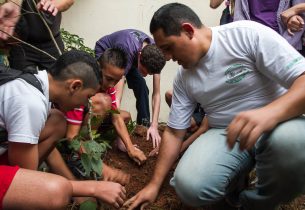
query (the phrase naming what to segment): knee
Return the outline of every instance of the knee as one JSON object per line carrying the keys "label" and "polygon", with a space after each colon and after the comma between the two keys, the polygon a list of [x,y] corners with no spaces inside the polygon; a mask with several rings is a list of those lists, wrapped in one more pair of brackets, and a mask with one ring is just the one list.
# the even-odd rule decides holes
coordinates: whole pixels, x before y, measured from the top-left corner
{"label": "knee", "polygon": [[44,190],[50,199],[49,201],[50,201],[49,205],[50,209],[62,209],[66,207],[69,203],[70,200],[72,196],[72,186],[70,182],[66,179],[62,177],[58,176],[56,176],[56,178],[49,179]]}
{"label": "knee", "polygon": [[212,175],[208,175],[203,177],[190,176],[189,171],[175,171],[174,177],[171,181],[171,183],[175,189],[178,196],[179,196],[183,203],[193,207],[198,207],[212,204],[222,199],[225,195],[225,182],[222,186],[221,180]]}

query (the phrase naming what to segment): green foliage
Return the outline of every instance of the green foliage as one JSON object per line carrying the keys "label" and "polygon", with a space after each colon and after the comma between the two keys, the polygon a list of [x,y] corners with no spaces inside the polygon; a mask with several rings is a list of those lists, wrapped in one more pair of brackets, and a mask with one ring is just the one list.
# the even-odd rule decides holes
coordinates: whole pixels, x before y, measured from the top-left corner
{"label": "green foliage", "polygon": [[97,208],[97,204],[94,202],[90,201],[86,201],[84,202],[80,205],[80,206],[79,210],[96,210]]}
{"label": "green foliage", "polygon": [[133,133],[135,129],[137,124],[136,121],[129,121],[127,125],[127,129],[129,134],[133,134]]}
{"label": "green foliage", "polygon": [[84,39],[78,36],[79,35],[72,34],[64,29],[62,27],[61,32],[61,34],[63,41],[65,45],[65,51],[71,50],[74,49],[81,50],[86,52],[94,56],[94,51],[90,48],[84,45]]}

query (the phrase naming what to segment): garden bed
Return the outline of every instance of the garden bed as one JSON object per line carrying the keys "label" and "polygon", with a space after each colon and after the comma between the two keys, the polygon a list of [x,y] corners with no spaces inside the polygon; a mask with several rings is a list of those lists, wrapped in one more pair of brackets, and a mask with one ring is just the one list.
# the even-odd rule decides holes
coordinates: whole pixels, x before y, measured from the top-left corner
{"label": "garden bed", "polygon": [[[118,149],[113,148],[107,152],[104,161],[113,167],[118,168],[130,174],[131,176],[130,183],[126,185],[127,197],[130,198],[143,188],[148,182],[151,178],[156,161],[157,157],[149,157],[145,164],[141,166],[136,165],[131,159],[129,159],[128,155],[117,150]],[[173,172],[172,168],[164,183],[160,193],[155,203],[154,203],[145,209],[150,210],[215,210],[221,209],[226,210],[236,209],[230,207],[224,202],[220,202],[213,206],[202,208],[197,208],[197,209],[188,207],[182,204],[178,197],[177,197],[173,188],[169,184],[169,180]],[[146,130],[142,128],[137,127],[136,132],[132,136],[132,141],[139,146],[144,153],[148,156],[148,155],[152,148],[152,141],[146,141]],[[288,205],[281,206],[280,210],[305,210],[305,196],[301,196],[294,201]],[[115,208],[112,208],[103,206],[102,209],[105,210],[110,210]],[[163,131],[164,127],[163,125],[158,128],[161,134]]]}

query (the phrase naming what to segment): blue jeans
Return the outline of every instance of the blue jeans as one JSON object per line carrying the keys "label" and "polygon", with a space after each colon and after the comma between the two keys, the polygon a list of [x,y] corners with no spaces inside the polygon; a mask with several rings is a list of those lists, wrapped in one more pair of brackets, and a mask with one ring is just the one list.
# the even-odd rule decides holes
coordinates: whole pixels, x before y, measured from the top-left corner
{"label": "blue jeans", "polygon": [[181,159],[171,180],[171,184],[182,201],[191,206],[197,207],[212,204],[226,197],[234,188],[238,179],[242,176],[246,175],[255,164],[258,181],[256,185],[255,189],[242,191],[239,196],[239,200],[245,209],[262,210],[268,210],[273,209],[283,202],[288,202],[305,191],[305,118],[296,118],[289,121],[279,124],[272,132],[262,135],[251,152],[239,150],[238,141],[231,151],[228,148],[226,142],[225,129],[211,129],[201,136],[190,146]]}
{"label": "blue jeans", "polygon": [[149,90],[146,84],[145,80],[139,72],[137,68],[133,67],[132,67],[127,74],[126,77],[128,88],[133,90],[135,98],[136,98],[137,120],[137,124],[141,125],[148,126],[150,122],[149,99]]}

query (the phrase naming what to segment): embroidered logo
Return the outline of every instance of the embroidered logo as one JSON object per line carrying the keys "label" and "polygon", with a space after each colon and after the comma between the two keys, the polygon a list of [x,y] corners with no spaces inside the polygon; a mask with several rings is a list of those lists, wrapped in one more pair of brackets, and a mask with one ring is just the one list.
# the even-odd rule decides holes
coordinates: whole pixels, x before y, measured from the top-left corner
{"label": "embroidered logo", "polygon": [[226,83],[231,84],[237,83],[244,79],[248,73],[249,74],[252,71],[248,69],[242,64],[234,64],[230,66],[225,72],[226,79]]}

